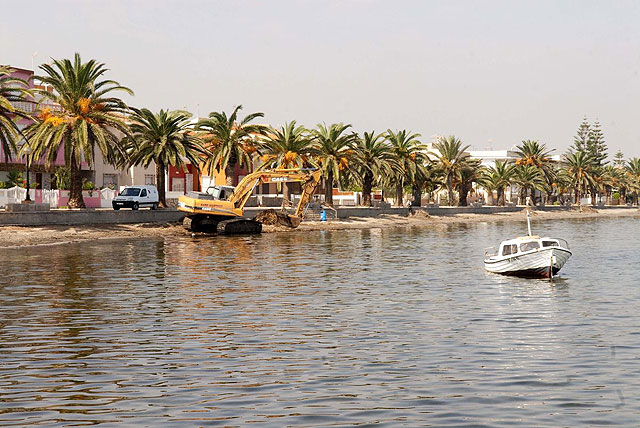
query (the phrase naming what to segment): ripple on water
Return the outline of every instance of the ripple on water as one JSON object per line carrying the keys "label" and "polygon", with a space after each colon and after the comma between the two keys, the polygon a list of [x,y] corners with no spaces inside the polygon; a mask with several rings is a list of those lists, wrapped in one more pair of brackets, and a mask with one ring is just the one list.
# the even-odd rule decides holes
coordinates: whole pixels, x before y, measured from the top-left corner
{"label": "ripple on water", "polygon": [[[562,221],[535,226],[568,239],[575,253],[556,282],[501,277],[484,272],[481,261],[482,249],[520,231],[521,226],[508,223],[456,226],[434,230],[412,228],[331,232],[272,234],[262,236],[113,241],[30,249],[25,258],[30,270],[15,270],[10,253],[0,263],[5,276],[0,297],[0,426],[65,426],[89,424],[151,426],[175,425],[240,426],[258,423],[280,426],[344,425],[481,427],[634,426],[640,418],[640,378],[637,307],[640,294],[633,269],[640,232],[631,219],[590,222]],[[607,253],[607,264],[592,266]]]}

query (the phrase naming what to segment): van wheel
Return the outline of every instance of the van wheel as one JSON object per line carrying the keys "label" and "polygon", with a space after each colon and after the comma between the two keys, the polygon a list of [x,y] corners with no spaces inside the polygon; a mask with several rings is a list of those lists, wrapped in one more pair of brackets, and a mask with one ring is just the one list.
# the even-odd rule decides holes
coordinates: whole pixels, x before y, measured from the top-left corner
{"label": "van wheel", "polygon": [[117,206],[113,206],[113,209],[117,211],[118,210],[121,208]]}
{"label": "van wheel", "polygon": [[139,208],[139,203],[137,202],[135,202],[132,207],[132,210],[138,210]]}
{"label": "van wheel", "polygon": [[152,210],[157,210],[158,206],[158,203],[154,203],[151,207]]}

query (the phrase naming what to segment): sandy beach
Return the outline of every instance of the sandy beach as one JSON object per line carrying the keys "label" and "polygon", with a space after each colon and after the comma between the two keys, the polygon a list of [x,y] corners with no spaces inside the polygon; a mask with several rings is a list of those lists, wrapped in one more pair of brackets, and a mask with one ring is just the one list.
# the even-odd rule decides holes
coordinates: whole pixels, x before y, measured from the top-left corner
{"label": "sandy beach", "polygon": [[[55,245],[101,239],[158,237],[177,236],[190,236],[191,232],[185,231],[179,223],[163,224],[110,225],[90,226],[42,226],[34,227],[4,226],[0,227],[0,248],[8,249],[29,246]],[[521,212],[486,214],[460,214],[448,216],[430,216],[418,211],[410,216],[384,215],[373,218],[352,218],[325,222],[313,221],[305,221],[297,229],[268,225],[263,226],[263,233],[301,233],[306,231],[362,229],[399,227],[436,227],[442,225],[461,223],[508,221],[523,221],[525,215]],[[577,218],[581,219],[598,218],[634,217],[640,218],[640,211],[636,209],[612,209],[596,210],[587,207],[582,213],[576,210],[558,211],[532,211],[533,219],[558,219]]]}

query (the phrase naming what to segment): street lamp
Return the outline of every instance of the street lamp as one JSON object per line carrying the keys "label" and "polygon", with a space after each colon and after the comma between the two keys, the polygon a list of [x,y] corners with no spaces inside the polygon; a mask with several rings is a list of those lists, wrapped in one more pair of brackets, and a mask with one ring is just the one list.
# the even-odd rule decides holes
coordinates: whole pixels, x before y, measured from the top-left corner
{"label": "street lamp", "polygon": [[32,152],[31,146],[27,145],[26,144],[23,148],[23,152],[26,156],[26,197],[24,202],[27,203],[31,202],[30,195],[30,176],[29,172],[30,162],[30,156]]}

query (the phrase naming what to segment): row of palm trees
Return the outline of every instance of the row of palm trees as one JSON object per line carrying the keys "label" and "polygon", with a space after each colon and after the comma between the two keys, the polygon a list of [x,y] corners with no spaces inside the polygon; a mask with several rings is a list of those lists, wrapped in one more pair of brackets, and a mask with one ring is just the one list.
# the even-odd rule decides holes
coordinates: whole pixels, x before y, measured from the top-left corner
{"label": "row of palm trees", "polygon": [[[26,82],[11,77],[9,70],[0,70],[0,141],[6,156],[18,152],[17,141],[26,138],[35,156],[51,163],[62,149],[71,172],[70,207],[83,207],[81,162],[93,162],[97,151],[101,152],[106,161],[118,167],[155,164],[161,204],[165,204],[164,179],[167,166],[185,167],[187,162],[206,171],[224,171],[229,185],[233,185],[233,171],[237,165],[251,167],[257,159],[261,168],[315,167],[323,170],[326,203],[333,204],[333,187],[337,183],[344,187],[363,191],[363,205],[372,206],[372,189],[377,188],[395,191],[395,204],[402,205],[406,189],[411,192],[414,205],[419,205],[423,194],[446,188],[448,203],[465,205],[474,182],[497,195],[497,204],[505,204],[505,189],[514,184],[519,187],[521,202],[530,194],[533,200],[536,191],[544,193],[547,202],[573,192],[576,202],[586,193],[611,195],[613,190],[638,195],[640,180],[640,161],[636,158],[629,160],[625,167],[597,166],[586,152],[568,152],[563,162],[553,162],[545,146],[529,139],[517,147],[518,160],[513,163],[498,161],[488,169],[469,156],[468,149],[456,136],[441,137],[435,142],[431,152],[420,140],[420,135],[406,130],[356,133],[348,123],[320,124],[310,130],[292,120],[277,128],[254,123],[264,114],[252,113],[240,118],[242,106],[238,106],[228,115],[224,112],[211,112],[208,117],[194,122],[188,112],[161,110],[155,113],[147,109],[128,106],[116,93],[134,94],[131,90],[105,77],[106,66],[94,60],[83,62],[77,53],[73,60],[64,59],[40,66],[44,74],[36,78],[54,90],[30,90]],[[37,114],[29,115],[16,107],[16,102],[29,102],[34,96],[56,108],[37,108]],[[30,117],[32,124],[23,131],[16,124],[16,118]],[[285,198],[290,198],[285,185]]]}

